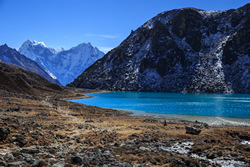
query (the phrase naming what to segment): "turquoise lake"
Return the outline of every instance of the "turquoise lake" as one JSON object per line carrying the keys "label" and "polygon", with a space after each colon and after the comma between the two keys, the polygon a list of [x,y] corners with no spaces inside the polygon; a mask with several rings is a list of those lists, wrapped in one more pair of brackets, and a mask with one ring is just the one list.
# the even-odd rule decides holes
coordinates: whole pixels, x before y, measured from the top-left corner
{"label": "turquoise lake", "polygon": [[87,94],[94,97],[93,98],[85,99],[71,100],[71,101],[88,105],[96,106],[106,108],[116,109],[120,109],[132,112],[136,115],[150,115],[158,117],[173,118],[188,120],[194,121],[195,120],[201,121],[210,124],[225,124],[246,125],[250,126],[250,94],[193,94],[189,93],[185,94],[179,93],[163,93],[141,92],[106,92],[108,93],[91,94]]}

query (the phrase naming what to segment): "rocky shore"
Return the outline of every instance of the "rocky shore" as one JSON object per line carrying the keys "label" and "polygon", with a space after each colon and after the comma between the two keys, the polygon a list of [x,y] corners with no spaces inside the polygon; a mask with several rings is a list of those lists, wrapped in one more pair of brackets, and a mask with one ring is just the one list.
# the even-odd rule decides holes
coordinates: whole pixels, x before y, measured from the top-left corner
{"label": "rocky shore", "polygon": [[0,166],[12,167],[25,166],[39,167],[46,166],[60,167],[81,166],[100,166],[105,167],[110,166],[133,167],[154,166],[167,166],[171,167],[178,166],[182,167],[187,166],[237,166],[239,167],[250,166],[250,127],[246,126],[210,126],[204,123],[169,119],[164,119],[149,117],[136,117],[127,112],[101,108],[79,104],[67,101],[68,99],[79,98],[88,98],[84,94],[94,92],[90,90],[82,89],[65,88],[59,93],[48,93],[37,96],[12,93],[0,90]]}

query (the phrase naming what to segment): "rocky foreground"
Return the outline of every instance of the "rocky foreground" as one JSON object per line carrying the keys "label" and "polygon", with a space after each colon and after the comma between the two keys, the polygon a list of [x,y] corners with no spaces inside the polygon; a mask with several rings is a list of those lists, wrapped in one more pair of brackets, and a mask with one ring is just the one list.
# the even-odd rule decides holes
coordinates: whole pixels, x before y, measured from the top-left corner
{"label": "rocky foreground", "polygon": [[61,166],[122,166],[126,167],[131,166],[193,166],[250,166],[250,127],[222,126],[209,126],[205,123],[165,119],[159,119],[148,117],[134,117],[125,112],[83,105],[67,101],[67,99],[80,98],[87,98],[83,93],[93,93],[93,91],[81,89],[65,89],[58,93],[49,93],[38,96],[11,93],[4,91],[0,91],[0,166],[31,166],[35,167],[48,166],[58,167]]}

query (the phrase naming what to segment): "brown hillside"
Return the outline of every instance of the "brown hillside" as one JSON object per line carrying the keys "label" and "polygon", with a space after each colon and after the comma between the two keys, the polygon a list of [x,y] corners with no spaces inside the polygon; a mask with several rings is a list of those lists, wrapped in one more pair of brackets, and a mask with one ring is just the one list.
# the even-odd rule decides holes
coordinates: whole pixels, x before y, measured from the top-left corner
{"label": "brown hillside", "polygon": [[34,73],[24,70],[24,69],[12,67],[7,64],[0,62],[0,89],[10,92],[25,94],[35,95],[39,95],[43,94],[47,92],[61,91],[64,89],[63,88],[57,85],[50,82],[38,75]]}

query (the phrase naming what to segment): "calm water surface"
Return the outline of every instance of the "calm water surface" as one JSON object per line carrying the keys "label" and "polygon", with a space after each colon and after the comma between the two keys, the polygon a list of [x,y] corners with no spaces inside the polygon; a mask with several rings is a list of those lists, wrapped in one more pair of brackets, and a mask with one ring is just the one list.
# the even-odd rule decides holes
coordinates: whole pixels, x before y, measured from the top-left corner
{"label": "calm water surface", "polygon": [[176,118],[181,119],[202,121],[211,124],[225,124],[250,125],[250,94],[193,94],[171,93],[131,92],[106,92],[108,93],[88,94],[95,97],[94,98],[86,99],[72,100],[72,101],[88,105],[96,106],[105,108],[120,109],[127,110],[132,112],[137,115],[152,115],[160,117]]}

